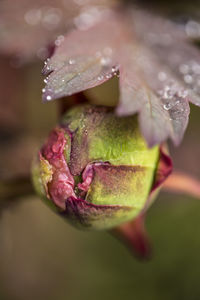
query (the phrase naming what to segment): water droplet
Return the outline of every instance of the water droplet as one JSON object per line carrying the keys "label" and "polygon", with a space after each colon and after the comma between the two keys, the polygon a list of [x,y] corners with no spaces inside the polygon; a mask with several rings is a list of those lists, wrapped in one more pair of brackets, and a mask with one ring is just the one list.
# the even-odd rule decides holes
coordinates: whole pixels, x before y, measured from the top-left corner
{"label": "water droplet", "polygon": [[43,83],[48,83],[46,82],[48,81],[46,77],[43,81],[45,82]]}
{"label": "water droplet", "polygon": [[191,84],[193,81],[193,77],[192,76],[188,74],[189,75],[186,75],[184,76],[184,80],[187,84]]}
{"label": "water droplet", "polygon": [[173,87],[171,87],[167,85],[167,86],[164,87],[164,89],[158,92],[162,99],[172,99],[174,95],[174,92]]}
{"label": "water droplet", "polygon": [[42,90],[42,93],[45,93],[46,89],[44,87]]}
{"label": "water droplet", "polygon": [[100,61],[101,65],[104,66],[108,66],[110,64],[111,60],[109,57],[102,57]]}
{"label": "water droplet", "polygon": [[188,91],[183,89],[182,89],[177,92],[177,96],[180,98],[186,98],[188,95]]}
{"label": "water droplet", "polygon": [[50,59],[51,58],[47,58],[44,63],[45,67],[46,66]]}
{"label": "water droplet", "polygon": [[99,7],[93,6],[87,6],[83,8],[81,12],[78,16],[74,18],[74,23],[76,27],[80,30],[86,30],[88,29],[98,22],[101,17],[102,13],[102,11]]}
{"label": "water droplet", "polygon": [[117,73],[119,69],[116,65],[114,68],[113,66],[111,70],[114,75],[117,75]]}
{"label": "water droplet", "polygon": [[47,101],[48,99],[48,101],[52,100],[52,98],[49,94],[46,98]]}
{"label": "water droplet", "polygon": [[165,103],[163,106],[165,110],[170,110],[172,108],[172,104],[170,103]]}
{"label": "water droplet", "polygon": [[180,65],[179,69],[181,73],[186,74],[189,72],[189,66],[185,64],[181,64],[183,65]]}
{"label": "water droplet", "polygon": [[48,8],[44,13],[44,15],[42,19],[42,23],[44,27],[48,30],[53,30],[58,27],[59,24],[61,20],[62,16],[62,11],[60,9],[56,8]]}
{"label": "water droplet", "polygon": [[39,24],[39,23],[41,19],[41,10],[39,9],[32,9],[28,11],[27,11],[24,16],[24,18],[27,24],[34,26],[38,24]]}
{"label": "water droplet", "polygon": [[60,37],[59,35],[55,41],[55,44],[57,47],[61,45],[61,44],[64,40],[64,36],[62,35],[60,35]]}
{"label": "water droplet", "polygon": [[185,27],[186,34],[190,37],[193,38],[198,38],[200,35],[200,23],[199,23],[195,21],[192,20],[188,21],[188,22]]}
{"label": "water droplet", "polygon": [[200,73],[200,64],[196,63],[198,62],[193,62],[192,65],[192,69],[193,73],[197,74],[198,76]]}
{"label": "water droplet", "polygon": [[111,74],[107,74],[106,77],[108,79],[109,79],[113,76]]}
{"label": "water droplet", "polygon": [[158,77],[158,78],[160,81],[164,81],[168,78],[167,77],[166,73],[162,72],[159,72]]}
{"label": "water droplet", "polygon": [[97,80],[98,79],[100,81],[104,79],[104,77],[105,76],[102,75],[98,76]]}
{"label": "water droplet", "polygon": [[58,88],[60,89],[56,89],[55,92],[54,90],[55,94],[58,94],[62,92],[62,88]]}
{"label": "water droplet", "polygon": [[75,64],[75,60],[74,59],[70,59],[69,62],[70,66],[71,65]]}

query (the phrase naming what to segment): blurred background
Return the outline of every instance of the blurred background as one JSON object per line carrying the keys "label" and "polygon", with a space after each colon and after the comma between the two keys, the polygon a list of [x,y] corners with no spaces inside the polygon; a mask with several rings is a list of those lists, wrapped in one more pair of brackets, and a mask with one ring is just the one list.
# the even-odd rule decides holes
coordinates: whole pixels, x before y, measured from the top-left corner
{"label": "blurred background", "polygon": [[[146,262],[138,261],[121,243],[105,232],[82,232],[73,228],[52,212],[34,194],[29,196],[23,196],[23,192],[17,197],[7,202],[0,205],[0,300],[19,300],[46,299],[50,300],[103,299],[132,299],[151,300],[186,299],[195,300],[200,299],[200,201],[193,198],[161,192],[157,200],[148,212],[146,226],[153,244],[153,258]],[[90,5],[91,1],[78,0],[74,1],[34,1],[35,5],[41,5],[44,17],[42,31],[38,24],[32,25],[39,17],[32,7],[33,1],[17,1],[5,0],[0,2],[0,181],[16,178],[25,178],[29,174],[32,158],[51,128],[55,126],[64,98],[47,104],[41,104],[41,91],[43,84],[41,73],[43,61],[48,54],[50,41],[70,27],[70,20],[85,9],[85,4]],[[170,146],[175,168],[200,178],[200,165],[199,161],[200,147],[199,130],[200,126],[199,109],[191,105],[190,123],[181,146],[177,148]],[[194,15],[198,17],[200,6],[197,1],[155,1],[136,1],[177,18],[181,16]],[[101,86],[85,92],[91,103],[99,104],[114,105],[118,97],[118,79],[115,78]],[[94,1],[98,6],[113,5],[115,1],[103,1]],[[63,26],[61,19],[66,20]],[[69,102],[74,102],[72,97]]]}

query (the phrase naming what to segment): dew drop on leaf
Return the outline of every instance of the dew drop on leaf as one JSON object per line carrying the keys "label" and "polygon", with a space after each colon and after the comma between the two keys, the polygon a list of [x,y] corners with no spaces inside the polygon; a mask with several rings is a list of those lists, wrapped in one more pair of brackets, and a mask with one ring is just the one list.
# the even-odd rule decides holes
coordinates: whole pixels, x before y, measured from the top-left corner
{"label": "dew drop on leaf", "polygon": [[61,21],[62,17],[62,13],[61,9],[52,7],[49,8],[47,7],[43,14],[42,23],[43,26],[48,30],[55,30],[58,26]]}
{"label": "dew drop on leaf", "polygon": [[184,76],[184,79],[185,83],[190,84],[193,82],[193,79],[191,75],[188,74]]}
{"label": "dew drop on leaf", "polygon": [[70,59],[69,61],[69,65],[71,65],[75,64],[75,60],[74,59]]}
{"label": "dew drop on leaf", "polygon": [[40,9],[32,9],[30,10],[29,10],[25,13],[24,18],[27,24],[33,26],[38,25],[41,20],[41,18],[42,14]]}
{"label": "dew drop on leaf", "polygon": [[57,46],[60,46],[61,44],[64,40],[64,36],[62,35],[60,35],[60,37],[59,35],[55,41],[55,45]]}
{"label": "dew drop on leaf", "polygon": [[53,100],[52,99],[52,98],[49,94],[47,97],[46,95],[46,100],[49,101]]}
{"label": "dew drop on leaf", "polygon": [[200,23],[199,23],[195,21],[192,20],[188,21],[185,27],[186,35],[187,33],[188,37],[193,38],[199,38],[200,36]]}
{"label": "dew drop on leaf", "polygon": [[164,109],[166,110],[170,110],[172,108],[172,104],[171,103],[167,103],[163,105]]}
{"label": "dew drop on leaf", "polygon": [[104,76],[103,75],[100,75],[100,77],[99,75],[97,79],[100,81],[103,80]]}
{"label": "dew drop on leaf", "polygon": [[102,57],[100,63],[101,61],[101,65],[104,66],[108,66],[110,64],[111,60],[110,58],[106,57]]}

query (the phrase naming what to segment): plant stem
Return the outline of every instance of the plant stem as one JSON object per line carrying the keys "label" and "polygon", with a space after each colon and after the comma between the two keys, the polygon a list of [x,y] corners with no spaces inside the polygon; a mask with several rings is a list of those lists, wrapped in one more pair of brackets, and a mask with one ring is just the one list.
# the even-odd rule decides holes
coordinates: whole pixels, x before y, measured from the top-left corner
{"label": "plant stem", "polygon": [[163,186],[164,190],[175,193],[184,194],[195,197],[199,199],[200,199],[200,180],[186,174],[177,171],[177,172],[172,173],[166,181]]}
{"label": "plant stem", "polygon": [[145,217],[144,215],[140,215],[135,219],[126,223],[122,224],[110,231],[110,233],[123,242],[127,245],[131,252],[131,253],[136,255],[139,259],[146,260],[150,258],[151,256],[151,247],[147,232],[146,233],[144,221],[145,223]]}

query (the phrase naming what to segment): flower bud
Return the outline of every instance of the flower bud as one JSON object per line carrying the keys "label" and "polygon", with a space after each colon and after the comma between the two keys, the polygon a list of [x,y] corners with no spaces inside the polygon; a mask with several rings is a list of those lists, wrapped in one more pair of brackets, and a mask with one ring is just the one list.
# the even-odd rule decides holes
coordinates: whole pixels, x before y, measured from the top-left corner
{"label": "flower bud", "polygon": [[136,116],[124,117],[119,118],[114,113],[112,109],[104,107],[96,107],[88,105],[75,107],[66,113],[61,122],[50,134],[44,145],[39,152],[37,157],[33,165],[33,182],[38,193],[58,212],[65,217],[72,223],[80,228],[91,229],[109,229],[138,216],[144,208],[152,187],[159,158],[159,147],[157,146],[151,149],[147,147],[146,143],[139,130]]}

